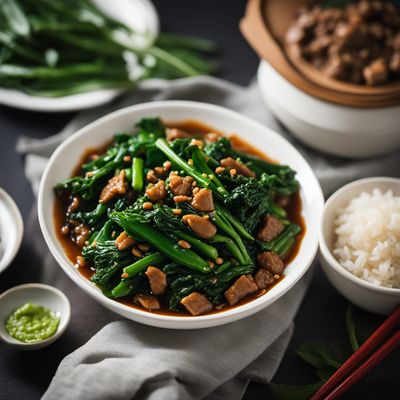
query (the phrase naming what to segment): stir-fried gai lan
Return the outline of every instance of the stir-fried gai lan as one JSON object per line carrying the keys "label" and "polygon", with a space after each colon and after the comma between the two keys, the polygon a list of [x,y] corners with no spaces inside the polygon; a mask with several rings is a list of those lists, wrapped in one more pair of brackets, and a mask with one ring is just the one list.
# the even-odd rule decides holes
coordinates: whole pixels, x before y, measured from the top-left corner
{"label": "stir-fried gai lan", "polygon": [[69,198],[62,232],[83,249],[77,260],[79,267],[90,267],[94,272],[91,279],[111,298],[127,298],[149,310],[158,310],[163,305],[174,311],[186,310],[193,315],[203,314],[226,304],[233,305],[246,296],[265,290],[281,277],[284,267],[284,260],[294,245],[302,228],[289,220],[285,208],[298,189],[294,171],[287,166],[272,164],[254,156],[236,151],[229,139],[214,133],[194,135],[177,128],[166,128],[159,118],[141,119],[134,134],[117,134],[105,153],[101,155],[94,155],[82,166],[80,174],[57,184],[54,191],[62,198]]}

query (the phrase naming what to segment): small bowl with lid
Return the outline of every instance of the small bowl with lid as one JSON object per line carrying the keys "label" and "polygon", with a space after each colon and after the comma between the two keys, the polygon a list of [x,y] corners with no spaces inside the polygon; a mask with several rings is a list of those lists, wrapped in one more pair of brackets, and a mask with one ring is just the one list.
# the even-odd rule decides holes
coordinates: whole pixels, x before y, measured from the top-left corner
{"label": "small bowl with lid", "polygon": [[398,133],[398,127],[400,111],[400,99],[399,80],[383,85],[371,87],[364,85],[349,84],[333,79],[327,79],[318,69],[309,67],[305,73],[304,63],[294,63],[293,57],[289,56],[285,42],[285,34],[303,6],[307,7],[318,2],[311,0],[284,0],[279,2],[271,0],[249,0],[245,15],[241,23],[241,29],[245,38],[261,58],[258,74],[258,81],[261,94],[267,105],[281,122],[298,138],[311,147],[324,152],[344,157],[361,158],[382,155],[400,149],[400,137]]}
{"label": "small bowl with lid", "polygon": [[[70,321],[71,310],[69,300],[60,290],[48,285],[36,283],[28,283],[11,288],[0,295],[0,339],[10,345],[23,350],[34,350],[46,347],[58,339],[65,331]],[[37,334],[36,339],[32,336]],[[12,323],[10,318],[13,318]]]}
{"label": "small bowl with lid", "polygon": [[[339,212],[343,215],[343,211],[348,213],[347,208],[352,200],[363,194],[363,196],[374,196],[374,190],[378,189],[383,196],[390,190],[396,198],[400,197],[400,179],[383,177],[373,177],[354,181],[344,186],[333,194],[326,202],[321,219],[319,237],[320,259],[323,271],[334,287],[347,299],[359,307],[373,313],[387,315],[400,305],[400,288],[383,286],[373,282],[371,271],[364,271],[363,279],[349,271],[339,260],[334,250],[337,246],[337,220]],[[347,220],[353,236],[357,234],[360,224],[356,227],[354,221]],[[397,255],[397,262],[390,264],[400,270],[399,258]],[[374,252],[371,252],[367,260],[375,262]],[[382,198],[378,193],[374,204]],[[363,209],[362,213],[374,208],[368,205],[368,209]],[[352,257],[352,260],[357,267],[357,258]],[[354,255],[353,249],[349,243],[350,252]],[[394,245],[400,248],[400,240]],[[395,214],[391,211],[392,218],[397,218]],[[360,252],[366,249],[355,249]],[[376,232],[377,238],[380,232]],[[379,242],[374,250],[378,248]],[[371,239],[371,235],[367,238]]]}

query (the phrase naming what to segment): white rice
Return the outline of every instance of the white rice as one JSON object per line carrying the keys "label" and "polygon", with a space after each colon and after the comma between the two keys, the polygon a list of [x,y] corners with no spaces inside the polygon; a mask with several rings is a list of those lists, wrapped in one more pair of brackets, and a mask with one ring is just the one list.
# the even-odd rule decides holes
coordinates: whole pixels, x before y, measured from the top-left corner
{"label": "white rice", "polygon": [[400,197],[394,196],[392,191],[382,193],[379,189],[375,189],[370,193],[363,193],[352,200],[346,208],[338,210],[335,222],[335,231],[337,235],[337,240],[335,244],[334,254],[342,266],[355,275],[373,284],[394,288],[400,288]]}

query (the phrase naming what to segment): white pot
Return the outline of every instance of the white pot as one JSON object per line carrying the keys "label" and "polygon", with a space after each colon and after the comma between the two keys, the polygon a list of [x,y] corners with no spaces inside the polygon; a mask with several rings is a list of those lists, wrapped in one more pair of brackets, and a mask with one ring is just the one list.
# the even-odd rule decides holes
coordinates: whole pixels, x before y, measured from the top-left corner
{"label": "white pot", "polygon": [[400,106],[395,106],[383,108],[359,108],[343,106],[321,100],[311,96],[298,89],[281,76],[278,72],[265,61],[261,61],[258,71],[258,82],[263,99],[279,120],[300,140],[311,147],[324,152],[344,157],[361,158],[382,155],[400,149]]}

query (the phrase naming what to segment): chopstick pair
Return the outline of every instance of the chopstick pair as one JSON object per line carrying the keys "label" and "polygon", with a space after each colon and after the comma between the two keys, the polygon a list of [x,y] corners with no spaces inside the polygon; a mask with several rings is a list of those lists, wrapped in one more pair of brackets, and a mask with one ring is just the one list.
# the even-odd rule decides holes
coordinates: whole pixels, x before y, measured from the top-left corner
{"label": "chopstick pair", "polygon": [[[311,398],[311,400],[333,400],[338,398],[342,395],[395,349],[400,343],[400,306],[381,324],[378,328],[359,348],[352,356],[347,359],[344,363],[317,392]],[[367,358],[380,344],[381,346],[368,358]],[[389,339],[385,340],[391,332],[392,334]]]}

